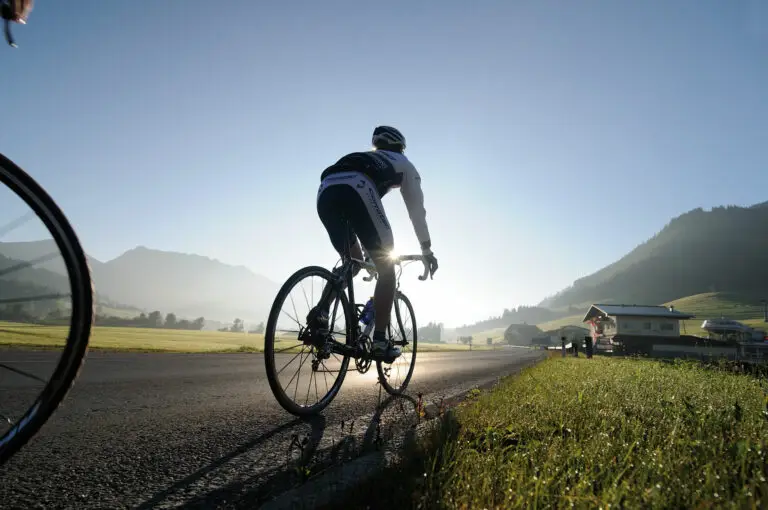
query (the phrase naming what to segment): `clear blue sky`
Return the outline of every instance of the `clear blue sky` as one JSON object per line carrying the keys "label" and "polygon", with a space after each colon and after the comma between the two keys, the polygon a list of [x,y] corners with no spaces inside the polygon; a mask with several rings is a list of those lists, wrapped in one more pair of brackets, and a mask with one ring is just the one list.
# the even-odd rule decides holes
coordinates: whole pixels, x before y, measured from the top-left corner
{"label": "clear blue sky", "polygon": [[[137,245],[201,254],[249,267],[279,282],[305,264],[332,265],[336,259],[314,209],[320,170],[347,152],[368,148],[372,127],[383,122],[399,127],[409,140],[408,154],[421,172],[434,248],[441,264],[435,280],[422,284],[411,269],[403,283],[416,305],[421,324],[433,319],[452,326],[498,314],[506,307],[534,303],[626,253],[660,229],[672,217],[690,209],[724,204],[747,205],[768,200],[768,17],[765,1],[701,2],[389,1],[282,2],[171,0],[156,2],[38,0],[28,25],[15,31],[20,48],[1,50],[3,123],[0,150],[31,172],[55,197],[75,225],[89,254],[106,261]],[[418,246],[398,191],[385,197],[399,252],[416,251]]]}

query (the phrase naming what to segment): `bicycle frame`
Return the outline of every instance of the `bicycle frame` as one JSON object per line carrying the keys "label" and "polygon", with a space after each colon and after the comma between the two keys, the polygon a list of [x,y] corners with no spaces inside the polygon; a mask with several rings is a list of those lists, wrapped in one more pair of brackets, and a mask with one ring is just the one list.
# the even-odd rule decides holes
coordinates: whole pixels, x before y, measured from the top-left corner
{"label": "bicycle frame", "polygon": [[[339,276],[331,285],[333,291],[337,293],[346,291],[353,318],[352,324],[358,324],[360,317],[358,306],[355,300],[354,285],[354,279],[356,266],[369,272],[369,277],[363,277],[364,281],[369,282],[377,277],[377,272],[374,264],[348,256],[343,259],[341,267],[332,271]],[[422,261],[425,266],[424,273],[418,277],[420,281],[425,281],[429,273],[429,269],[422,255],[405,255],[393,257],[393,263],[399,268],[396,277],[396,293],[400,291],[400,280],[402,273],[402,263],[412,261]],[[330,343],[332,352],[345,356],[357,357],[359,354],[357,348],[358,332],[356,328],[353,332],[353,345],[343,344],[331,338],[326,341]],[[331,317],[336,317],[339,301],[335,300]],[[328,295],[320,298],[327,299]]]}

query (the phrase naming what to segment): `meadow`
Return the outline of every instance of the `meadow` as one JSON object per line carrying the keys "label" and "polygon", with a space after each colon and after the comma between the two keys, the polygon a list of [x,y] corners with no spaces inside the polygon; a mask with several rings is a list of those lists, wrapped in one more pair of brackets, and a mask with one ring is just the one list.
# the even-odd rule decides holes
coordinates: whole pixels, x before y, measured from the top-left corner
{"label": "meadow", "polygon": [[[230,332],[178,330],[153,328],[107,327],[93,326],[88,348],[95,350],[127,351],[132,352],[181,352],[185,353],[222,352],[264,352],[264,335]],[[42,349],[60,348],[64,345],[69,328],[65,326],[50,326],[4,322],[0,322],[0,346]],[[468,351],[470,346],[453,344],[439,344],[419,343],[416,352]],[[277,348],[286,348],[298,342],[285,337],[279,341]],[[491,348],[484,345],[474,345],[472,350],[481,350]]]}

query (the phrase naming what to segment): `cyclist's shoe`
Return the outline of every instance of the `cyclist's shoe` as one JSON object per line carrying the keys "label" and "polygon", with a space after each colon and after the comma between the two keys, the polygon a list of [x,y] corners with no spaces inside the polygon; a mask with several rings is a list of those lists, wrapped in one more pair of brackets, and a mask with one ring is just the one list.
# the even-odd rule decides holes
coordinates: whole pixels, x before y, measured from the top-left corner
{"label": "cyclist's shoe", "polygon": [[391,363],[401,355],[401,351],[399,347],[394,346],[385,338],[379,337],[374,333],[372,356],[375,360],[387,363]]}

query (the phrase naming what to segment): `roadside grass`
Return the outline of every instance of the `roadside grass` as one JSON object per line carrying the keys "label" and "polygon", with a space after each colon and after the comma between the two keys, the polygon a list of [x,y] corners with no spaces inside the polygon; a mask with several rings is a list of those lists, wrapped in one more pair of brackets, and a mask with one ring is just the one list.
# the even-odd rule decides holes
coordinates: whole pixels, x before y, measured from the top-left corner
{"label": "roadside grass", "polygon": [[[94,326],[92,331],[88,349],[130,352],[168,352],[191,353],[264,352],[264,335],[213,331],[195,331],[164,329],[104,327]],[[65,326],[52,326],[4,322],[0,322],[0,346],[10,348],[63,349],[69,329]],[[417,352],[435,352],[466,351],[470,349],[466,345],[418,343]],[[279,349],[287,348],[294,344],[298,344],[295,340],[284,338],[275,347]],[[491,346],[473,346],[471,350],[488,350]]]}
{"label": "roadside grass", "polygon": [[348,493],[343,508],[758,508],[768,503],[768,385],[765,380],[686,362],[663,363],[655,360],[592,358],[551,358],[501,383],[499,387],[450,413],[436,432],[413,447],[409,462]]}

